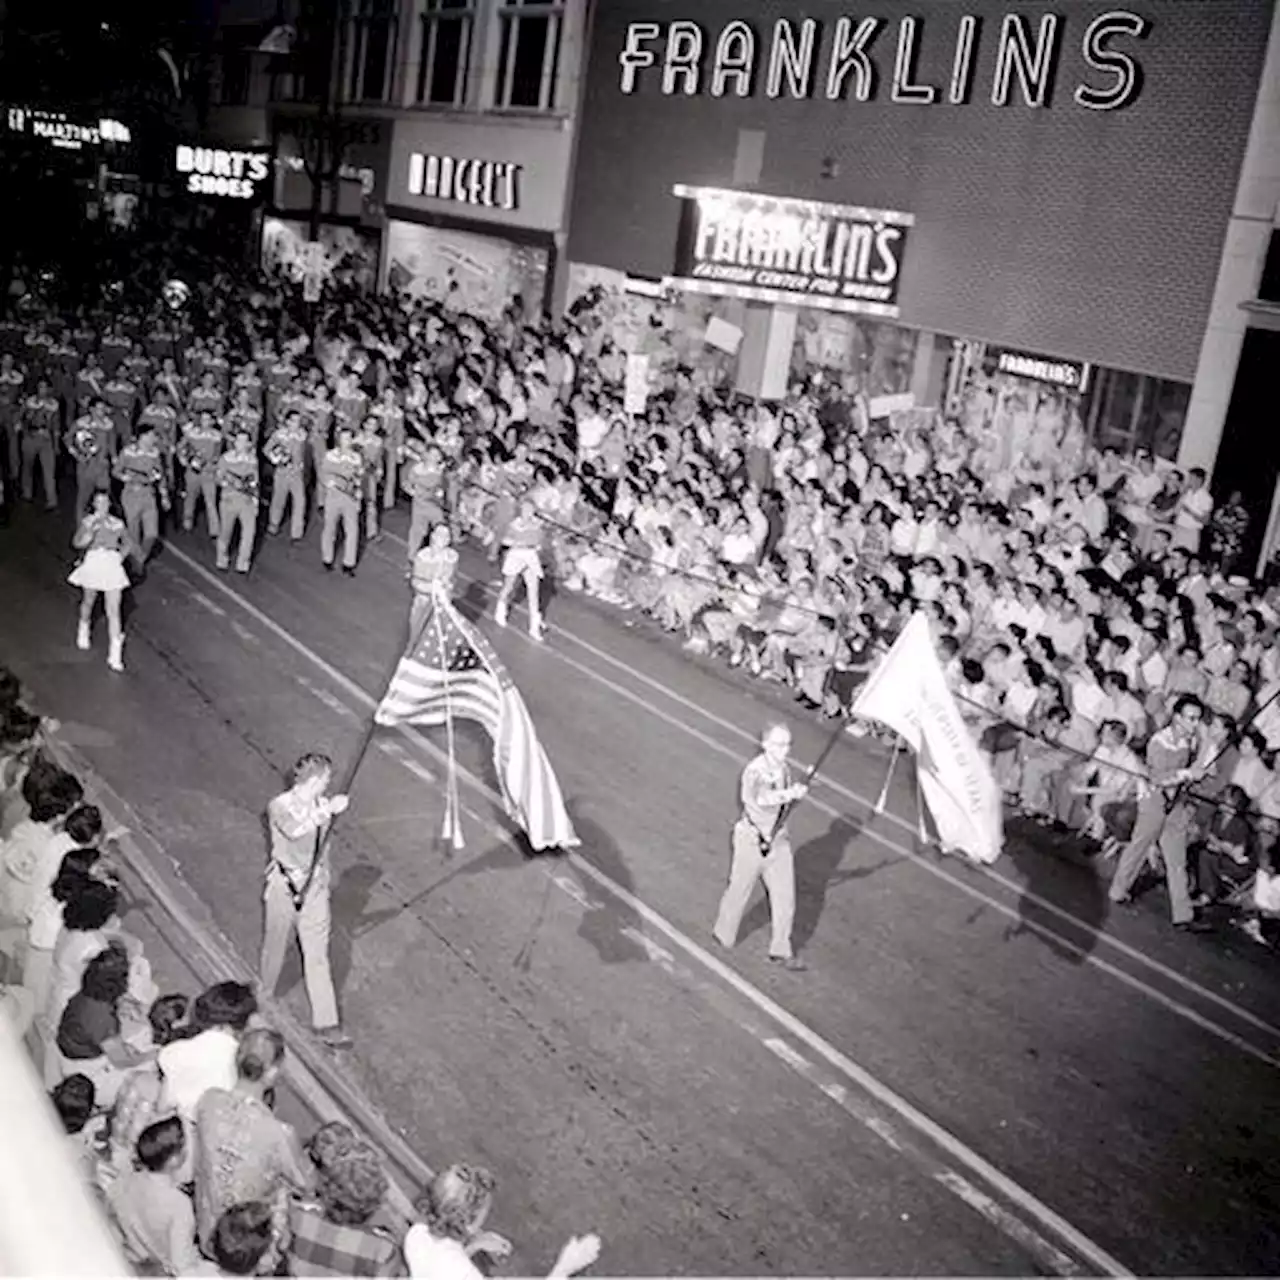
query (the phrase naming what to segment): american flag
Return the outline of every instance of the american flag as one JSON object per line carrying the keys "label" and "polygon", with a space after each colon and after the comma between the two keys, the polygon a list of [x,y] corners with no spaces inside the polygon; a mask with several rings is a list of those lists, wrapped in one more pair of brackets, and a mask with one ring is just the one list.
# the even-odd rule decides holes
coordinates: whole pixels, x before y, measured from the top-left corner
{"label": "american flag", "polygon": [[556,778],[536,733],[529,712],[503,663],[486,639],[448,602],[433,605],[412,646],[399,663],[374,717],[379,725],[414,724],[432,726],[444,724],[448,713],[478,722],[493,739],[495,768],[510,815],[523,826],[533,849],[567,848],[579,845]]}

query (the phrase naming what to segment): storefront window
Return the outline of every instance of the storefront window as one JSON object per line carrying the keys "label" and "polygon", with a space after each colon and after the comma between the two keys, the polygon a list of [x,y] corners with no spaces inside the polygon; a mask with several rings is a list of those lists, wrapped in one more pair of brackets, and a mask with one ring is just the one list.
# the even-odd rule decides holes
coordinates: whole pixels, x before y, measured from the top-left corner
{"label": "storefront window", "polygon": [[396,36],[395,6],[390,0],[347,0],[345,64],[345,100],[353,102],[385,102],[390,94]]}
{"label": "storefront window", "polygon": [[1114,448],[1126,455],[1140,448],[1149,450],[1156,456],[1172,459],[1177,455],[1191,391],[1190,385],[1181,382],[1110,369],[1097,369],[1081,406],[1081,414],[1089,438],[1100,448]]}
{"label": "storefront window", "polygon": [[508,0],[500,12],[501,40],[496,106],[500,107],[550,111],[555,108],[556,86],[564,5],[556,0]]}
{"label": "storefront window", "polygon": [[459,106],[465,99],[468,67],[475,15],[473,0],[424,0],[421,22],[421,43],[415,83],[415,102],[424,105]]}

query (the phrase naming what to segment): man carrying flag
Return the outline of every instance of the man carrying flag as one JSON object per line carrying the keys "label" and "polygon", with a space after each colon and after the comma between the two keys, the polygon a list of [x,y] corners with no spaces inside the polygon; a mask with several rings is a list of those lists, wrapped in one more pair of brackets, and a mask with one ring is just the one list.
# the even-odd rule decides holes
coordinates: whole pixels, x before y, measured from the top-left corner
{"label": "man carrying flag", "polygon": [[376,725],[445,725],[449,739],[450,775],[444,835],[461,848],[453,757],[453,722],[456,716],[478,722],[493,739],[495,769],[509,816],[522,826],[535,853],[579,845],[556,778],[538,738],[527,708],[495,650],[470,622],[462,617],[443,588],[416,602],[411,641],[374,716]]}
{"label": "man carrying flag", "polygon": [[936,827],[940,847],[985,865],[996,862],[1004,842],[1000,791],[986,760],[964,722],[946,680],[931,639],[926,615],[916,613],[859,692],[852,709],[854,715],[878,722],[896,733],[916,753],[919,789]]}

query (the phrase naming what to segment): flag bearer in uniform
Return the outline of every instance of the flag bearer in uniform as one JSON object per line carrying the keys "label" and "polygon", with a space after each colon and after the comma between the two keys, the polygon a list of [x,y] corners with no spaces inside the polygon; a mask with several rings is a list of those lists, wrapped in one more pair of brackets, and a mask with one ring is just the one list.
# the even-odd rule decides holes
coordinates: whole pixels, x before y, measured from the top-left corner
{"label": "flag bearer in uniform", "polygon": [[324,516],[321,540],[322,559],[326,568],[332,571],[338,530],[341,524],[344,539],[343,572],[353,577],[358,555],[360,502],[363,491],[364,459],[355,445],[352,433],[348,428],[339,428],[337,446],[327,452],[321,464],[318,487],[323,493]]}
{"label": "flag bearer in uniform", "polygon": [[507,624],[509,607],[518,583],[523,580],[529,611],[529,635],[537,641],[543,638],[540,591],[543,568],[540,554],[543,540],[542,522],[537,515],[534,502],[527,496],[520,501],[516,516],[507,527],[502,539],[505,550],[502,562],[503,581],[496,604],[495,615],[499,627]]}
{"label": "flag bearer in uniform", "polygon": [[206,522],[210,537],[217,539],[219,529],[217,505],[216,466],[224,446],[224,439],[214,420],[212,413],[203,412],[183,428],[177,452],[184,471],[182,520],[184,530],[190,533],[194,524],[197,501],[203,499]]}
{"label": "flag bearer in uniform", "polygon": [[1203,704],[1191,694],[1177,698],[1170,723],[1153,735],[1145,751],[1149,780],[1141,786],[1137,815],[1131,838],[1120,854],[1109,892],[1110,902],[1125,905],[1131,901],[1132,890],[1151,853],[1157,851],[1164,864],[1173,925],[1181,929],[1198,931],[1207,925],[1196,918],[1191,896],[1187,867],[1187,850],[1197,802],[1185,794],[1186,785],[1204,778],[1204,770],[1196,767],[1200,746],[1199,730],[1204,718]]}
{"label": "flag bearer in uniform", "polygon": [[274,998],[289,944],[296,933],[302,958],[303,975],[315,1029],[330,1047],[345,1047],[351,1043],[341,1030],[329,958],[331,873],[324,843],[331,820],[349,806],[346,795],[325,796],[333,772],[329,758],[311,753],[302,757],[293,768],[290,789],[274,798],[267,807],[271,846],[264,893],[264,935],[259,970],[261,991]]}
{"label": "flag bearer in uniform", "polygon": [[77,648],[86,651],[90,648],[93,612],[99,595],[103,597],[108,624],[109,642],[108,666],[114,671],[123,671],[122,653],[124,640],[121,616],[122,592],[131,585],[124,565],[132,550],[125,523],[112,512],[109,493],[101,489],[94,492],[88,512],[80,521],[72,544],[84,554],[67,581],[82,590],[77,636]]}
{"label": "flag bearer in uniform", "polygon": [[280,533],[286,502],[290,508],[290,537],[295,542],[303,537],[306,517],[305,460],[308,438],[299,413],[293,412],[272,433],[265,447],[264,454],[273,471],[268,530],[272,534]]}
{"label": "flag bearer in uniform", "polygon": [[115,452],[115,431],[105,403],[99,400],[93,402],[89,412],[77,419],[67,437],[67,447],[76,465],[76,519],[80,520],[85,515],[95,491],[109,489],[112,462]]}
{"label": "flag bearer in uniform", "polygon": [[216,474],[221,496],[216,557],[217,568],[224,570],[229,569],[231,544],[238,526],[239,532],[236,567],[237,572],[244,574],[249,571],[256,533],[260,485],[259,464],[252,437],[248,431],[240,428],[233,437],[231,446],[217,462]]}
{"label": "flag bearer in uniform", "polygon": [[6,352],[0,359],[0,429],[6,442],[9,473],[11,480],[18,476],[21,464],[19,442],[19,414],[23,401],[24,372],[16,366],[13,355]]}
{"label": "flag bearer in uniform", "polygon": [[34,466],[39,463],[47,510],[54,510],[57,504],[56,483],[56,447],[61,408],[46,378],[40,378],[34,395],[28,397],[22,405],[19,423],[21,450],[21,477],[23,497],[28,501],[34,500]]}
{"label": "flag bearer in uniform", "polygon": [[115,461],[114,472],[122,484],[121,505],[127,530],[141,565],[145,565],[159,536],[159,509],[169,510],[169,498],[161,455],[153,431],[147,430],[121,451]]}
{"label": "flag bearer in uniform", "polygon": [[384,440],[380,432],[381,422],[375,415],[369,415],[364,419],[363,428],[355,438],[355,444],[365,462],[362,485],[362,500],[364,508],[365,536],[368,541],[375,541],[380,535],[379,524],[380,490],[385,468],[386,452]]}
{"label": "flag bearer in uniform", "polygon": [[432,604],[442,599],[446,601],[451,600],[458,562],[458,553],[452,545],[452,536],[448,525],[440,524],[431,530],[428,544],[414,555],[411,570],[413,597],[410,618],[410,644],[421,638],[422,627]]}
{"label": "flag bearer in uniform", "polygon": [[415,556],[431,528],[447,521],[453,508],[442,454],[435,445],[428,446],[418,441],[409,441],[401,452],[408,465],[403,474],[402,483],[411,500],[410,524],[407,549],[411,568]]}
{"label": "flag bearer in uniform", "polygon": [[785,825],[777,826],[783,809],[805,796],[807,787],[792,783],[787,760],[791,745],[791,731],[783,724],[773,724],[762,736],[762,752],[749,762],[741,775],[740,796],[743,811],[732,831],[732,858],[729,882],[721,901],[713,933],[720,945],[732,949],[757,882],[763,878],[771,912],[770,961],[794,970],[805,969],[804,962],[793,954],[791,937],[795,910],[795,881],[793,852]]}

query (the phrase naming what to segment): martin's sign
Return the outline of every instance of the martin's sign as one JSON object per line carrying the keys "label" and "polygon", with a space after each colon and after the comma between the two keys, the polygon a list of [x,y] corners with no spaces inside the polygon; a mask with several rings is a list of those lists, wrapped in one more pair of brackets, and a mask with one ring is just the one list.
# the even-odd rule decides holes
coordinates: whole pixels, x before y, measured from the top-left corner
{"label": "martin's sign", "polygon": [[897,317],[899,280],[910,227],[915,222],[911,214],[710,188],[677,186],[673,192],[685,202],[674,272],[667,283],[692,291],[890,317]]}
{"label": "martin's sign", "polygon": [[126,143],[131,141],[130,130],[115,120],[103,119],[91,123],[77,122],[68,118],[64,113],[20,106],[8,106],[5,113],[5,121],[9,132],[42,140],[57,148],[78,151],[87,146],[96,147],[105,142]]}
{"label": "martin's sign", "polygon": [[1088,363],[1068,361],[1021,351],[1001,348],[988,348],[988,359],[994,358],[995,366],[998,372],[1083,393],[1087,389],[1091,368]]}
{"label": "martin's sign", "polygon": [[186,190],[194,195],[243,200],[251,200],[260,195],[271,174],[271,152],[265,149],[236,150],[219,148],[179,145],[176,150],[176,170],[186,178]]}
{"label": "martin's sign", "polygon": [[416,153],[410,155],[407,188],[410,195],[448,201],[485,208],[514,212],[520,207],[520,178],[522,166],[515,163]]}

